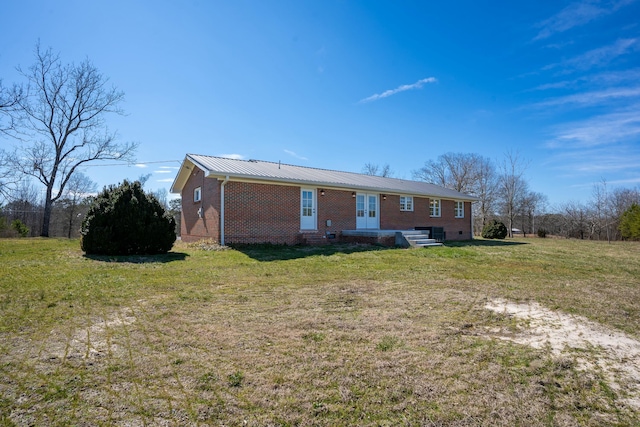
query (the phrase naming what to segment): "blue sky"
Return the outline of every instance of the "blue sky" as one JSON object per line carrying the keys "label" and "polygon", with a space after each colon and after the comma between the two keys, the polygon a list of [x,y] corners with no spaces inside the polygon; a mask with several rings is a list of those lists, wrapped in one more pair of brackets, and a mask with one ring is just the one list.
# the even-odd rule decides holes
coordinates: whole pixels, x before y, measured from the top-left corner
{"label": "blue sky", "polygon": [[151,173],[148,189],[169,188],[184,154],[228,155],[323,168],[360,172],[365,163],[389,164],[396,177],[409,179],[427,161],[447,152],[477,153],[500,162],[509,149],[530,161],[525,174],[533,190],[547,195],[552,206],[569,201],[588,202],[594,184],[605,179],[612,188],[640,186],[640,0],[495,2],[471,1],[448,2],[303,0],[289,1],[67,1],[3,0],[3,24],[0,28],[0,76],[6,85],[19,79],[14,67],[31,65],[36,41],[59,52],[64,62],[78,62],[88,57],[126,96],[126,116],[107,117],[109,128],[117,130],[122,141],[138,141],[137,166],[93,166],[83,171],[101,186]]}

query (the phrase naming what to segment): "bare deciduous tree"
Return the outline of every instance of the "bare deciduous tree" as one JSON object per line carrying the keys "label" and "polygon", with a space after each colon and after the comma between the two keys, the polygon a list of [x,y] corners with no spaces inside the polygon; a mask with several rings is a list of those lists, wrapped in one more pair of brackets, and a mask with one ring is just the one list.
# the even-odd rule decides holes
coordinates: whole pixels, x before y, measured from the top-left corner
{"label": "bare deciduous tree", "polygon": [[64,206],[64,211],[67,235],[69,239],[72,237],[74,227],[78,225],[78,209],[82,202],[93,193],[95,193],[97,185],[87,176],[77,171],[69,180],[66,188],[64,197],[60,200]]}
{"label": "bare deciduous tree", "polygon": [[[0,79],[0,136],[10,136],[12,131],[16,126],[16,120],[15,115],[17,106],[23,95],[23,91],[21,87],[15,85],[10,88],[5,88]],[[7,154],[4,150],[0,150],[0,200],[4,199],[8,199],[9,194],[13,191],[20,180],[20,177],[16,176],[11,169],[8,164]]]}
{"label": "bare deciduous tree", "polygon": [[173,217],[176,222],[176,235],[180,236],[181,232],[181,220],[182,200],[179,198],[175,199],[169,200],[169,207],[168,212]]}
{"label": "bare deciduous tree", "polygon": [[488,160],[479,155],[474,153],[447,153],[438,157],[436,161],[431,160],[427,161],[423,167],[414,172],[414,178],[455,190],[463,193],[472,194],[476,193],[478,178],[482,167]]}
{"label": "bare deciduous tree", "polygon": [[527,190],[525,190],[518,199],[517,205],[519,214],[520,226],[525,236],[527,232],[532,233],[536,233],[536,216],[541,215],[547,202],[547,198],[544,194]]}
{"label": "bare deciduous tree", "polygon": [[13,85],[10,89],[3,86],[2,80],[0,80],[0,133],[6,134],[15,129],[16,121],[15,113],[20,102],[24,96],[23,89],[21,86]]}
{"label": "bare deciduous tree", "polygon": [[9,203],[6,204],[4,211],[8,218],[8,222],[18,219],[30,229],[31,235],[36,235],[38,229],[41,225],[42,215],[42,207],[40,191],[28,180],[24,180],[16,183],[11,189],[11,192],[8,197]]}
{"label": "bare deciduous tree", "polygon": [[512,229],[513,229],[514,218],[516,214],[519,200],[528,191],[527,184],[523,177],[527,166],[522,160],[517,152],[508,151],[505,155],[501,168],[501,172],[499,180],[500,196],[503,205],[505,217],[508,223],[508,236],[513,237]]}
{"label": "bare deciduous tree", "polygon": [[474,213],[479,223],[477,229],[481,230],[496,210],[495,207],[497,195],[498,177],[493,163],[490,159],[483,157],[479,157],[477,167],[477,175],[476,184],[471,194],[476,196],[480,200],[474,206]]}
{"label": "bare deciduous tree", "polygon": [[44,213],[41,235],[48,236],[53,203],[62,196],[69,181],[79,166],[98,160],[130,160],[137,144],[116,142],[116,133],[108,130],[104,118],[108,113],[123,114],[120,105],[125,94],[113,87],[108,87],[108,81],[88,59],[77,65],[64,65],[51,48],[43,51],[38,44],[35,50],[35,63],[26,70],[17,69],[29,81],[24,97],[18,101],[19,127],[15,132],[22,142],[19,148],[7,156],[8,164],[19,174],[35,178],[45,186]]}
{"label": "bare deciduous tree", "polygon": [[608,186],[606,180],[602,179],[600,183],[594,185],[592,192],[592,208],[591,235],[597,234],[599,240],[603,230],[605,229],[607,241],[611,241],[610,228],[612,221],[612,215],[610,203],[611,201],[608,190]]}
{"label": "bare deciduous tree", "polygon": [[389,164],[386,164],[381,167],[377,164],[369,163],[369,162],[364,165],[362,172],[363,174],[373,176],[390,177],[393,175],[393,171],[391,169]]}
{"label": "bare deciduous tree", "polygon": [[495,206],[498,180],[495,167],[490,159],[474,153],[447,153],[434,160],[427,161],[423,167],[413,172],[414,179],[421,180],[478,197],[479,201],[474,206],[474,215],[476,219],[474,226],[479,232],[495,211]]}
{"label": "bare deciduous tree", "polygon": [[581,239],[585,239],[585,233],[588,228],[588,215],[589,217],[588,208],[584,205],[577,202],[567,202],[560,208],[563,216],[562,233],[567,237],[572,237]]}

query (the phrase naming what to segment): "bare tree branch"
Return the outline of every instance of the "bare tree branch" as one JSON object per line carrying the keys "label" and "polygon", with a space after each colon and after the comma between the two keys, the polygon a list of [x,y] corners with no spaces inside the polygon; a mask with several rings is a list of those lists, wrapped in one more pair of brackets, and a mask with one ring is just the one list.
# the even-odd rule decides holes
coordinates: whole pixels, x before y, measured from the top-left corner
{"label": "bare tree branch", "polygon": [[41,235],[48,236],[52,204],[64,194],[65,188],[80,165],[99,160],[131,160],[137,144],[117,142],[117,134],[108,130],[104,118],[108,113],[124,114],[120,106],[125,94],[114,87],[108,87],[108,81],[87,58],[81,64],[63,64],[58,56],[49,48],[43,51],[38,43],[35,49],[35,63],[26,70],[18,69],[28,82],[26,93],[17,103],[16,107],[21,119],[19,131],[23,136],[21,147],[7,157],[8,163],[22,174],[35,178],[46,187],[44,220]]}
{"label": "bare tree branch", "polygon": [[501,165],[501,173],[499,181],[500,185],[500,194],[508,224],[508,236],[513,237],[512,231],[514,223],[514,219],[517,211],[519,198],[522,198],[524,194],[528,191],[528,185],[523,177],[528,163],[523,161],[520,157],[518,152],[508,151]]}
{"label": "bare tree branch", "polygon": [[432,160],[427,161],[423,167],[414,172],[414,178],[455,190],[463,193],[472,194],[476,194],[477,190],[478,180],[482,173],[482,169],[488,160],[477,154],[473,153],[447,153],[438,157],[436,161]]}
{"label": "bare tree branch", "polygon": [[393,175],[393,171],[391,169],[389,164],[386,164],[381,167],[377,164],[372,164],[374,163],[367,162],[364,166],[362,170],[362,174],[373,176],[390,177]]}

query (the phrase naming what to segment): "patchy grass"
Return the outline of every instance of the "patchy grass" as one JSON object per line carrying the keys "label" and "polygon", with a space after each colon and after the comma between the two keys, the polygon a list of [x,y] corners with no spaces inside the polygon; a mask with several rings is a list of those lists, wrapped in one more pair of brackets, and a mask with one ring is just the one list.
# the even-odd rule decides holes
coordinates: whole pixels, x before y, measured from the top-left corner
{"label": "patchy grass", "polygon": [[521,333],[522,324],[511,316],[484,309],[486,303],[497,298],[518,302],[534,301],[549,309],[581,316],[640,340],[640,245],[634,244],[542,239],[463,242],[425,250],[386,249],[359,245],[312,248],[253,246],[222,250],[206,245],[177,245],[171,254],[149,257],[83,257],[77,241],[49,239],[0,240],[0,425],[543,425],[637,425],[640,410],[626,404],[624,392],[613,388],[602,369],[585,370],[569,356],[559,356],[550,351],[493,338],[490,331]]}

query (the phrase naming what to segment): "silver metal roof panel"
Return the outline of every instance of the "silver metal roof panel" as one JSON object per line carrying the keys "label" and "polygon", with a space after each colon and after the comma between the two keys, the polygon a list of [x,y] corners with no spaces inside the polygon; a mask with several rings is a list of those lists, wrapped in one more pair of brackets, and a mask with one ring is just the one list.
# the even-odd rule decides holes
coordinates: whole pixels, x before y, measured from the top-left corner
{"label": "silver metal roof panel", "polygon": [[[386,193],[406,194],[459,200],[476,201],[476,197],[429,183],[348,172],[329,170],[256,160],[241,160],[202,155],[188,154],[185,161],[189,160],[204,171],[207,176],[223,178],[227,176],[231,179],[239,179],[274,182],[282,182],[316,186],[338,188],[348,190],[362,190]],[[174,185],[171,191],[182,190]]]}

